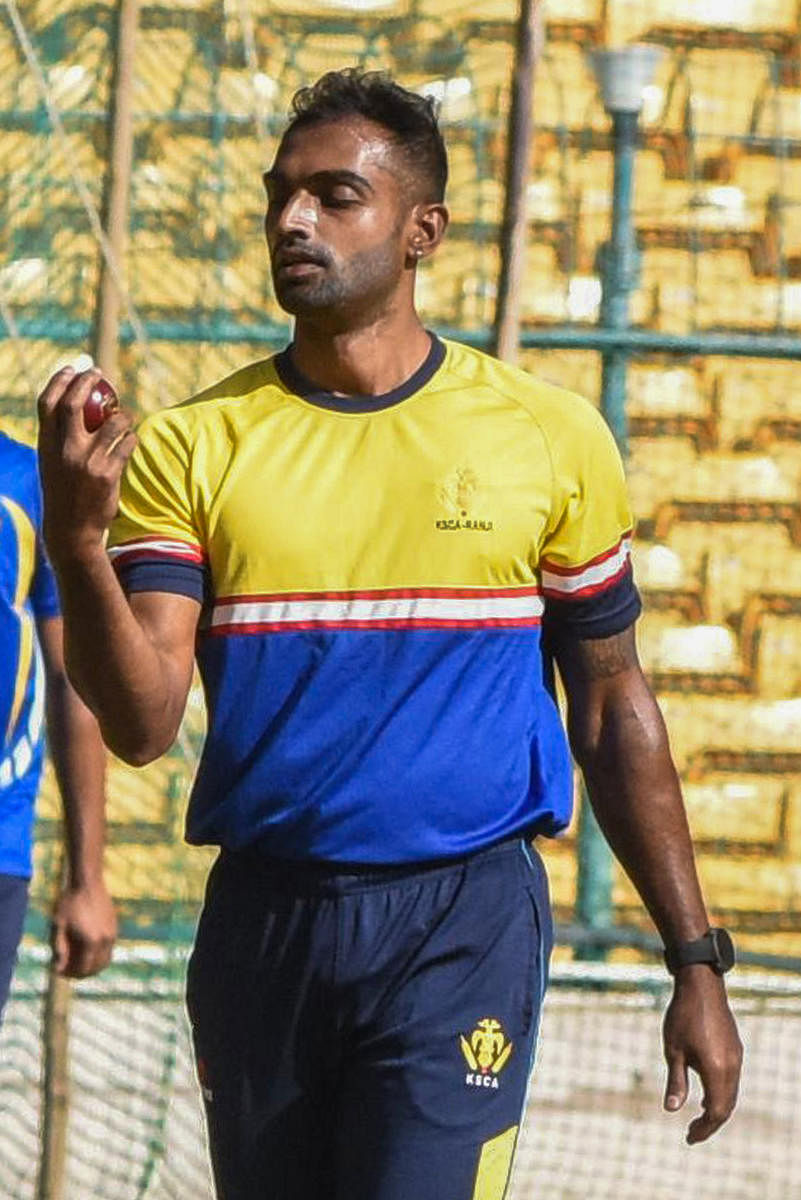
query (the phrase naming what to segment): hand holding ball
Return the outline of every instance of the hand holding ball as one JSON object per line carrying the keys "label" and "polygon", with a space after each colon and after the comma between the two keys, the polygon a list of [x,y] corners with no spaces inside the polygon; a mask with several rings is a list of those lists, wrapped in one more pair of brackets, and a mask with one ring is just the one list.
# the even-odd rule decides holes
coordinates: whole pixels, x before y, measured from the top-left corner
{"label": "hand holding ball", "polygon": [[100,377],[95,383],[83,409],[84,424],[87,431],[91,433],[99,429],[119,408],[119,401],[115,390],[105,378]]}

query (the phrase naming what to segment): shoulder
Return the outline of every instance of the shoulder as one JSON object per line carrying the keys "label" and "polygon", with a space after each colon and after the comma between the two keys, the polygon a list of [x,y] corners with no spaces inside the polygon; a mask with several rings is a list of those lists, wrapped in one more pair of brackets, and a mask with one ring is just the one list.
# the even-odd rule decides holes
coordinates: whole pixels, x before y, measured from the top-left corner
{"label": "shoulder", "polygon": [[268,398],[274,393],[276,399],[281,389],[272,358],[249,364],[179,404],[148,415],[141,421],[136,434],[145,441],[162,439],[194,440],[205,427],[213,427],[240,412],[247,413],[260,398]]}
{"label": "shoulder", "polygon": [[37,456],[34,447],[24,442],[0,429],[0,460],[4,464],[13,464],[15,468],[32,471],[36,471]]}
{"label": "shoulder", "polygon": [[0,431],[0,493],[9,501],[15,501],[25,512],[37,525],[41,515],[39,481],[36,452],[34,447],[23,442]]}
{"label": "shoulder", "polygon": [[487,389],[502,399],[526,412],[539,427],[547,440],[568,440],[577,434],[586,433],[593,435],[606,430],[606,425],[597,409],[584,397],[540,378],[521,368],[501,361],[481,351],[458,342],[446,341],[447,354],[446,365],[451,374],[458,377],[466,387]]}

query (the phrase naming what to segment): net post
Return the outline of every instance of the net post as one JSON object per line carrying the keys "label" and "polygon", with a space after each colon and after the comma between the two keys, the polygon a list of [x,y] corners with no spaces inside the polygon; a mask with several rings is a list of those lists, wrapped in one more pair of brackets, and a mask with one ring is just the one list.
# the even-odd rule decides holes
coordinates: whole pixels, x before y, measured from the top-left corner
{"label": "net post", "polygon": [[494,331],[494,354],[506,362],[516,362],[519,346],[520,320],[520,295],[524,280],[527,215],[526,194],[532,138],[534,81],[543,43],[543,0],[521,0],[517,26],[512,92],[508,122],[506,182],[500,248],[501,261]]}
{"label": "net post", "polygon": [[[133,153],[133,97],[136,41],[140,0],[119,0],[116,19],[117,40],[110,128],[109,161],[106,185],[104,223],[107,240],[115,262],[121,271],[128,229]],[[95,319],[93,356],[100,368],[113,379],[118,378],[118,358],[121,302],[120,286],[105,255],[102,260]]]}
{"label": "net post", "polygon": [[[606,329],[624,331],[630,327],[629,298],[638,278],[639,258],[632,218],[634,168],[643,91],[658,61],[659,53],[654,47],[634,45],[618,50],[598,50],[591,57],[604,106],[611,117],[614,171],[612,215],[610,238],[599,254],[603,290],[599,324]],[[590,930],[606,930],[613,924],[613,856],[592,810],[586,787],[582,785],[582,800],[579,818],[576,911],[581,925]],[[629,349],[621,344],[602,353],[601,411],[625,460],[627,450],[626,387]],[[593,961],[606,959],[606,949],[589,944],[576,950],[576,958]]]}
{"label": "net post", "polygon": [[69,1027],[72,995],[70,980],[58,975],[52,960],[47,979],[47,991],[45,997],[43,1027],[42,1103],[40,1155],[36,1194],[36,1200],[61,1200],[65,1197],[66,1169],[70,1095],[69,1070]]}

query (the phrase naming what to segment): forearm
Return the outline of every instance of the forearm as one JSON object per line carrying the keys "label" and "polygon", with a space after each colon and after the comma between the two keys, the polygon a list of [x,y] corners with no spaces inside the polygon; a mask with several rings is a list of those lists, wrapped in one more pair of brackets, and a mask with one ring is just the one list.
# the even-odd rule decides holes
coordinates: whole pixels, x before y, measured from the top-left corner
{"label": "forearm", "polygon": [[67,679],[63,675],[48,679],[47,710],[49,748],[58,781],[63,807],[68,874],[65,886],[74,888],[91,887],[102,881],[105,837],[105,752],[96,720],[71,687]]}
{"label": "forearm", "polygon": [[64,616],[64,648],[67,671],[78,692],[97,718],[105,742],[119,757],[138,766],[162,754],[174,740],[182,713],[172,683],[169,659],[160,651],[135,616],[102,547],[69,560],[55,559]]}
{"label": "forearm", "polygon": [[594,729],[574,733],[574,751],[582,769],[594,811],[608,842],[638,891],[666,944],[694,939],[707,931],[708,919],[694,861],[693,848],[677,775],[671,758],[666,730],[655,700],[637,672],[627,687],[612,694],[598,713]]}

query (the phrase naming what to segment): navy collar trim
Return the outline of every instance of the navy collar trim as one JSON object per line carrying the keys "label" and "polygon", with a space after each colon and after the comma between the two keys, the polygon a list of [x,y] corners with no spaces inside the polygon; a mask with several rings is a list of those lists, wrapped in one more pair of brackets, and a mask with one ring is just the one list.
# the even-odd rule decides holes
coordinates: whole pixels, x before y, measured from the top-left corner
{"label": "navy collar trim", "polygon": [[419,368],[402,384],[388,392],[380,395],[363,395],[341,396],[324,390],[304,376],[295,366],[291,357],[291,345],[275,356],[273,361],[280,380],[288,390],[319,407],[343,413],[367,413],[379,411],[393,406],[408,398],[427,384],[443,363],[446,352],[445,346],[434,333],[429,333],[431,345],[428,355]]}

